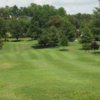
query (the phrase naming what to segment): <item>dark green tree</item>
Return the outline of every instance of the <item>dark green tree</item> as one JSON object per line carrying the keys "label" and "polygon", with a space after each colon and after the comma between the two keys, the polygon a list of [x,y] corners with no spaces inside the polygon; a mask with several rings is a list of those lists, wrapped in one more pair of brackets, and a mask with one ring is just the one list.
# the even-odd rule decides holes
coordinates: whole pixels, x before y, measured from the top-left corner
{"label": "dark green tree", "polygon": [[61,6],[58,10],[58,14],[61,16],[66,16],[66,12],[64,8],[62,7]]}
{"label": "dark green tree", "polygon": [[17,42],[18,41],[21,35],[21,28],[24,26],[21,26],[21,24],[19,20],[20,19],[14,18],[12,20],[11,18],[10,24],[10,28],[9,29],[12,34],[13,37],[16,38]]}
{"label": "dark green tree", "polygon": [[0,34],[1,38],[5,38],[6,41],[6,34],[7,30],[6,21],[4,18],[0,17]]}
{"label": "dark green tree", "polygon": [[80,41],[82,44],[82,49],[85,50],[91,50],[91,44],[93,40],[93,36],[89,28],[87,27],[89,26],[85,26],[82,30],[81,28],[82,33],[81,31]]}
{"label": "dark green tree", "polygon": [[43,33],[38,40],[38,45],[41,47],[45,47],[43,48],[48,47],[54,47],[58,45],[59,43],[59,35],[57,29],[54,27],[50,27],[50,28],[43,30]]}
{"label": "dark green tree", "polygon": [[76,31],[76,29],[74,25],[72,25],[70,21],[65,17],[63,23],[62,28],[62,32],[67,36],[69,41],[74,41],[76,37],[76,33],[75,35]]}
{"label": "dark green tree", "polygon": [[100,8],[96,8],[96,11],[95,9],[93,19],[92,23],[92,27],[91,27],[93,35],[96,41],[100,41]]}
{"label": "dark green tree", "polygon": [[86,28],[82,29],[80,40],[81,43],[91,43],[93,40],[93,36],[89,28],[88,27],[84,27]]}
{"label": "dark green tree", "polygon": [[19,9],[15,4],[14,6],[10,8],[10,15],[14,17],[18,17],[19,15]]}
{"label": "dark green tree", "polygon": [[5,35],[6,30],[5,27],[5,23],[4,19],[0,17],[0,50],[2,48],[3,44],[3,40],[2,39]]}
{"label": "dark green tree", "polygon": [[68,46],[68,39],[66,35],[62,34],[60,36],[60,40],[59,40],[61,48],[62,46],[63,48],[60,49],[62,50],[66,50],[66,48],[65,47]]}

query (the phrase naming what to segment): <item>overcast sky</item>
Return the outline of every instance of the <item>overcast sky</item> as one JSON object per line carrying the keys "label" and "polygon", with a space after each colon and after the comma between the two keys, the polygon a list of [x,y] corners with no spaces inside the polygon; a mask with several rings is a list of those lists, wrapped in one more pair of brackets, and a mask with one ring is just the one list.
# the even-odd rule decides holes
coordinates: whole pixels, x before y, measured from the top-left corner
{"label": "overcast sky", "polygon": [[73,14],[81,12],[82,13],[92,13],[93,9],[98,6],[98,0],[0,0],[0,7],[3,7],[7,5],[11,6],[16,5],[20,7],[23,6],[21,7],[25,6],[29,6],[31,2],[32,3],[41,4],[41,5],[45,4],[49,4],[54,6],[58,8],[59,7],[64,7],[66,9],[67,13]]}

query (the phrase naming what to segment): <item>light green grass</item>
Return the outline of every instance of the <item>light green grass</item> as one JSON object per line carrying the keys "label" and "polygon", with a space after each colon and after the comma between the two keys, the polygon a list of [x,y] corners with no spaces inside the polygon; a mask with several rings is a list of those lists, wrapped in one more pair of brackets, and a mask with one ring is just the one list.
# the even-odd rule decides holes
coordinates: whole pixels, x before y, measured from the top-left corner
{"label": "light green grass", "polygon": [[22,41],[20,42],[11,42],[5,43],[4,47],[0,52],[0,100],[100,100],[100,54],[94,54],[80,50],[80,45],[76,43],[71,43],[69,47],[68,46],[68,51],[59,51],[59,48],[49,49],[35,49],[31,47],[34,43],[33,41]]}

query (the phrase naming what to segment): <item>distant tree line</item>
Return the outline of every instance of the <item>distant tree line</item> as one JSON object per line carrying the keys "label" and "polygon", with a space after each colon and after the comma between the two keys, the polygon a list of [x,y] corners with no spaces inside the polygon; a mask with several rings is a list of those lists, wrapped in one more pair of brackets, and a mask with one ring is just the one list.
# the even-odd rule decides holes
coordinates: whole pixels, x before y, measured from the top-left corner
{"label": "distant tree line", "polygon": [[0,47],[2,47],[3,43],[1,42],[5,41],[9,41],[8,40],[9,37],[16,38],[16,42],[17,41],[21,38],[28,37],[30,37],[33,41],[34,39],[38,41],[38,43],[37,45],[41,47],[48,47],[63,46],[67,46],[69,41],[73,42],[76,38],[77,39],[81,41],[79,42],[83,44],[83,49],[86,45],[90,45],[94,41],[100,41],[100,9],[98,8],[97,7],[93,14],[82,14],[80,13],[75,15],[71,15],[67,14],[67,13],[63,7],[56,9],[54,6],[46,5],[41,6],[33,3],[30,6],[26,7],[22,7],[18,8],[16,5],[11,7],[8,6],[0,8]]}

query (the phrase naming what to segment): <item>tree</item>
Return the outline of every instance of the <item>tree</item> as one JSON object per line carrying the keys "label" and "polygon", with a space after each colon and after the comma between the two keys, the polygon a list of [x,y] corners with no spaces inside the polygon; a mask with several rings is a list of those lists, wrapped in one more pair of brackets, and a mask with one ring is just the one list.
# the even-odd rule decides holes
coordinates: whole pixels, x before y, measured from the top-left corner
{"label": "tree", "polygon": [[10,12],[10,8],[11,7],[7,6],[4,8],[0,8],[0,17],[5,18],[3,19],[8,19],[9,17]]}
{"label": "tree", "polygon": [[58,16],[51,16],[48,21],[47,24],[48,27],[54,26],[59,29],[60,28],[61,30],[62,25],[63,27],[64,21],[62,17],[57,15]]}
{"label": "tree", "polygon": [[4,19],[0,17],[0,49],[1,49],[3,45],[3,41],[2,38],[4,37],[6,29],[5,28],[5,23]]}
{"label": "tree", "polygon": [[63,47],[68,46],[68,40],[67,36],[66,36],[63,34],[60,35],[60,41],[59,39],[60,45],[61,46],[64,48],[61,50],[65,50],[65,48]]}
{"label": "tree", "polygon": [[96,11],[95,9],[94,14],[91,28],[92,30],[93,35],[96,41],[100,41],[100,8],[96,8]]}
{"label": "tree", "polygon": [[83,29],[82,30],[80,41],[82,43],[91,43],[93,41],[93,37],[89,28],[87,26]]}
{"label": "tree", "polygon": [[57,15],[57,11],[56,10],[53,6],[45,5],[41,6],[32,4],[31,7],[28,8],[33,9],[32,12],[35,14],[32,14],[32,19],[30,25],[29,32],[31,37],[35,39],[38,39],[41,34],[43,29],[47,27],[47,23],[50,17],[56,15]]}
{"label": "tree", "polygon": [[10,15],[14,17],[18,17],[19,15],[19,10],[17,6],[15,4],[14,6],[10,8]]}
{"label": "tree", "polygon": [[51,16],[48,21],[47,23],[48,27],[53,26],[55,26],[60,32],[61,30],[63,34],[67,36],[69,41],[74,41],[76,37],[75,32],[76,28],[71,24],[66,16],[62,16],[64,17],[60,16],[56,15],[58,16]]}
{"label": "tree", "polygon": [[[79,13],[73,16],[71,17],[73,17],[73,21],[71,22],[75,25],[73,26],[76,26],[77,29],[84,28],[84,26],[91,22],[92,16],[91,14],[83,14]],[[87,22],[88,22],[88,23],[87,24]]]}
{"label": "tree", "polygon": [[0,34],[1,38],[5,38],[6,41],[6,34],[7,30],[6,21],[4,20],[5,19],[0,17]]}
{"label": "tree", "polygon": [[54,27],[50,27],[50,28],[43,30],[43,33],[38,40],[38,45],[41,47],[45,47],[43,48],[48,47],[54,47],[58,45],[59,43],[59,35],[56,28]]}
{"label": "tree", "polygon": [[20,17],[19,16],[18,21],[20,28],[20,37],[25,37],[29,35],[27,34],[30,22],[30,18],[29,20],[28,17]]}
{"label": "tree", "polygon": [[9,29],[12,34],[13,37],[16,38],[17,42],[18,41],[21,35],[21,29],[23,26],[22,27],[20,22],[17,18],[13,18],[12,20],[11,18],[10,25],[10,29]]}
{"label": "tree", "polygon": [[93,36],[89,28],[87,27],[89,26],[85,26],[82,30],[81,28],[82,33],[81,31],[80,42],[81,44],[82,42],[82,49],[85,50],[91,50],[91,43],[93,40]]}
{"label": "tree", "polygon": [[74,27],[70,28],[73,29],[68,33],[68,37],[67,35],[69,41],[73,42],[76,38],[76,33],[75,35],[76,32]]}
{"label": "tree", "polygon": [[73,26],[69,20],[68,21],[67,17],[65,17],[63,23],[62,28],[62,32],[68,37],[68,41],[72,41],[71,42],[75,40],[76,36],[75,32],[76,34],[76,30],[75,26]]}
{"label": "tree", "polygon": [[58,10],[58,14],[61,16],[65,16],[66,14],[66,12],[64,8],[62,7],[61,6]]}
{"label": "tree", "polygon": [[34,39],[38,39],[42,31],[42,28],[40,26],[38,21],[37,21],[33,18],[31,21],[30,25],[29,30],[28,30],[31,38]]}

